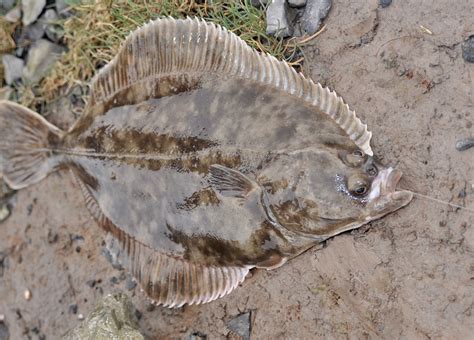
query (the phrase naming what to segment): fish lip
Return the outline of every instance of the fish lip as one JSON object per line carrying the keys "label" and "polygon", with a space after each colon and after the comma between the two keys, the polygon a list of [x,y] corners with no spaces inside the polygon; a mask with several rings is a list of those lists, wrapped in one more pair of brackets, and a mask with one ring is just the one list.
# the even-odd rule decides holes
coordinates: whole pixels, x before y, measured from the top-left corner
{"label": "fish lip", "polygon": [[391,194],[395,193],[395,190],[403,174],[401,170],[390,168],[388,170],[389,172],[386,179],[385,183],[385,187],[383,191],[386,194]]}
{"label": "fish lip", "polygon": [[413,197],[413,193],[409,191],[405,190],[396,190],[398,184],[403,174],[401,170],[396,169],[389,167],[391,168],[386,169],[384,174],[382,174],[382,178],[381,193],[380,197],[385,197],[385,199],[391,201],[393,206],[397,207],[393,210],[396,210],[406,205],[411,201]]}

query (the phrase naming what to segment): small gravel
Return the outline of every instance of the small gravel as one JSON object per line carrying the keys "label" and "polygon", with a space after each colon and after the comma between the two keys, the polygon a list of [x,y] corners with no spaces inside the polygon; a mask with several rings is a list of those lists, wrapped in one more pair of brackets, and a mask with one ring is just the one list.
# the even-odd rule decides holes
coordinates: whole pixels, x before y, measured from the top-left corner
{"label": "small gravel", "polygon": [[464,151],[474,146],[474,138],[463,138],[465,139],[461,139],[456,142],[455,146],[458,151]]}
{"label": "small gravel", "polygon": [[474,35],[472,35],[463,43],[462,48],[462,54],[465,61],[472,63],[474,63]]}

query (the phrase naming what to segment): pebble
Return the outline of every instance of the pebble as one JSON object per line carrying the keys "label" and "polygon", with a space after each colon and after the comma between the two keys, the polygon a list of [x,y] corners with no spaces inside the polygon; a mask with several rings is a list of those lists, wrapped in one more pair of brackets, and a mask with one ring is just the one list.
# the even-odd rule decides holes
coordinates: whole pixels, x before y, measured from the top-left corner
{"label": "pebble", "polygon": [[52,41],[58,43],[64,35],[64,31],[61,26],[57,24],[58,16],[55,10],[51,9],[48,9],[43,16],[42,19],[45,25],[45,32],[47,37]]}
{"label": "pebble", "polygon": [[24,292],[24,299],[28,301],[32,298],[32,294],[30,290],[28,289],[27,288]]}
{"label": "pebble", "polygon": [[11,10],[16,4],[16,0],[1,0],[0,3],[0,15]]}
{"label": "pebble", "polygon": [[4,67],[5,72],[4,76],[5,80],[8,85],[12,85],[14,82],[22,77],[24,68],[24,61],[21,59],[9,54],[5,54],[2,58],[2,62]]}
{"label": "pebble", "polygon": [[305,6],[306,4],[306,0],[288,0],[288,3],[290,6],[299,8]]}
{"label": "pebble", "polygon": [[22,21],[25,26],[29,25],[35,21],[36,21],[46,4],[46,0],[22,0],[22,8],[23,16]]}
{"label": "pebble", "polygon": [[77,314],[78,309],[78,305],[76,304],[73,304],[69,305],[69,312],[73,314]]}
{"label": "pebble", "polygon": [[321,25],[322,21],[327,15],[332,5],[332,0],[308,0],[303,14],[301,18],[301,25],[306,34],[311,35],[317,32]]}
{"label": "pebble", "polygon": [[229,329],[243,338],[243,340],[249,340],[250,338],[250,331],[251,323],[250,325],[251,317],[251,312],[247,312],[242,314],[231,320],[226,324]]}
{"label": "pebble", "polygon": [[266,5],[272,0],[251,0],[251,4],[255,7],[261,7]]}
{"label": "pebble", "polygon": [[[24,28],[24,31],[20,39],[20,45],[27,44],[29,45],[29,42],[33,42],[38,40],[42,38],[45,34],[45,29],[46,25],[42,22],[40,21],[35,22],[35,23]],[[25,39],[29,41],[27,42],[23,42]]]}
{"label": "pebble", "polygon": [[85,318],[83,314],[82,315],[81,313],[77,315],[78,320],[80,320],[81,321],[85,319],[83,318]]}
{"label": "pebble", "polygon": [[463,138],[465,139],[461,139],[456,142],[455,146],[458,151],[464,151],[474,146],[474,138]]}
{"label": "pebble", "polygon": [[462,48],[462,54],[465,61],[472,63],[474,63],[474,35],[472,35],[463,43]]}
{"label": "pebble", "polygon": [[34,84],[38,83],[50,70],[54,65],[64,50],[62,47],[44,39],[40,39],[32,44],[28,54],[28,58],[24,73],[24,78],[27,83]]}
{"label": "pebble", "polygon": [[105,245],[102,249],[101,253],[113,267],[114,269],[123,270],[123,266],[121,264],[120,257],[121,253],[120,246],[116,240],[112,235],[108,234],[107,234],[105,238]]}
{"label": "pebble", "polygon": [[379,2],[381,7],[384,8],[385,8],[391,5],[392,1],[393,0],[380,0]]}
{"label": "pebble", "polygon": [[10,216],[11,212],[8,206],[8,204],[4,203],[0,205],[0,223],[4,222],[9,216]]}
{"label": "pebble", "polygon": [[70,13],[69,8],[70,10],[70,5],[66,2],[68,2],[68,0],[56,0],[55,4],[57,13],[62,17],[66,17],[69,16]]}
{"label": "pebble", "polygon": [[293,31],[292,27],[289,24],[287,16],[287,12],[288,6],[285,0],[273,0],[267,8],[266,13],[266,22],[267,26],[266,30],[267,34],[276,36],[277,37],[287,37],[292,35]]}
{"label": "pebble", "polygon": [[132,278],[134,277],[129,276],[127,279],[126,283],[125,284],[125,288],[128,290],[132,290],[137,286],[137,282]]}
{"label": "pebble", "polygon": [[8,22],[16,23],[17,22],[21,19],[21,10],[19,6],[17,6],[9,11],[4,17]]}

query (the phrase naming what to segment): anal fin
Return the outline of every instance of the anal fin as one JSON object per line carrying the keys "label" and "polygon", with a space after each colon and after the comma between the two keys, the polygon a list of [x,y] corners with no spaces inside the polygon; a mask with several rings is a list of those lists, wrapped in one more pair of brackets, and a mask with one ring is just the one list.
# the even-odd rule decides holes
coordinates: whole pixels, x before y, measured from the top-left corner
{"label": "anal fin", "polygon": [[119,250],[118,258],[121,263],[133,276],[152,301],[156,304],[171,308],[180,307],[186,304],[203,304],[227,295],[237,287],[245,278],[249,271],[250,267],[222,267],[201,265],[168,255],[158,250],[153,249],[129,235],[115,225],[104,215],[87,185],[72,171],[81,189],[86,201],[87,208],[98,222],[102,229],[110,233],[119,244],[114,248]]}

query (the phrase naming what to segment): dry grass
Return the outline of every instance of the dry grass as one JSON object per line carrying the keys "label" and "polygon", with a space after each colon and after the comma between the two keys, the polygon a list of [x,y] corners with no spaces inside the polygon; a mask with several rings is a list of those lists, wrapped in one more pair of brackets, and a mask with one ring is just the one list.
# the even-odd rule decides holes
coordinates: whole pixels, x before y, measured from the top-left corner
{"label": "dry grass", "polygon": [[[46,101],[50,101],[67,92],[76,84],[83,86],[89,81],[99,68],[107,63],[116,54],[120,44],[131,31],[151,20],[161,16],[170,16],[181,18],[188,16],[197,16],[216,23],[225,27],[238,35],[250,45],[258,50],[269,53],[280,59],[284,59],[291,63],[301,56],[298,44],[293,42],[287,43],[280,39],[266,35],[265,10],[257,8],[251,5],[249,0],[139,0],[68,0],[75,14],[61,23],[65,31],[64,39],[69,49],[53,69],[50,75],[35,89],[27,88],[18,89],[20,102],[31,107],[37,107]],[[301,59],[294,64],[300,63]]]}

